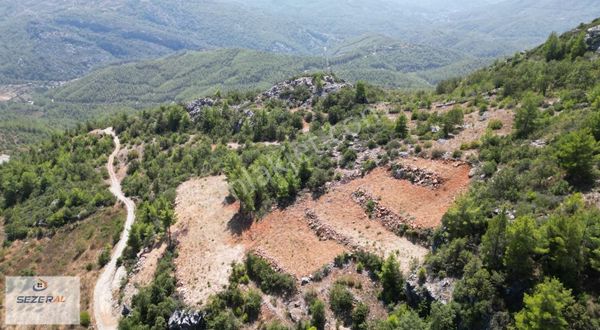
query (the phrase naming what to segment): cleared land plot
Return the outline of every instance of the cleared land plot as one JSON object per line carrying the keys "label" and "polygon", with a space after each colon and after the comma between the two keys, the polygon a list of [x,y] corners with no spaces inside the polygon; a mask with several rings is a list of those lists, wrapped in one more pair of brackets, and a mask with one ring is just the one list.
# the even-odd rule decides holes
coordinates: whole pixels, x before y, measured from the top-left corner
{"label": "cleared land plot", "polygon": [[408,215],[413,217],[415,226],[421,228],[434,228],[440,225],[441,218],[459,195],[467,190],[469,183],[469,166],[461,163],[428,160],[420,158],[412,158],[400,162],[433,172],[442,177],[444,181],[438,188],[434,189],[413,184],[406,180],[399,180],[392,177],[390,172],[380,167],[364,177],[353,181],[346,185],[341,187],[347,194],[362,188],[376,198],[380,198],[379,203],[400,215]]}
{"label": "cleared land plot", "polygon": [[193,305],[204,303],[210,295],[221,290],[223,285],[227,285],[232,262],[242,262],[244,255],[244,247],[238,244],[232,244],[228,226],[229,222],[237,212],[238,206],[225,204],[225,199],[228,195],[228,186],[224,176],[193,179],[184,183],[178,187],[175,212],[177,217],[177,222],[172,229],[173,235],[178,242],[178,256],[174,262],[176,267],[177,289],[186,304]]}
{"label": "cleared land plot", "polygon": [[404,271],[408,272],[412,260],[422,261],[427,249],[389,231],[380,220],[369,218],[362,206],[353,199],[352,194],[361,189],[378,199],[380,204],[398,214],[411,217],[419,228],[433,228],[439,225],[442,217],[458,195],[467,189],[469,167],[461,163],[425,160],[420,158],[403,160],[412,165],[437,173],[444,179],[443,183],[435,189],[413,184],[408,181],[395,179],[387,169],[379,168],[362,178],[335,187],[316,200],[304,194],[292,205],[284,209],[274,210],[262,219],[253,222],[236,217],[237,204],[226,205],[224,201],[228,193],[225,177],[215,177],[191,180],[179,186],[176,210],[178,221],[173,230],[179,242],[179,256],[176,261],[179,290],[187,303],[200,303],[227,283],[231,261],[241,262],[246,251],[254,251],[269,261],[281,270],[298,278],[310,275],[345,251],[361,249],[383,256],[396,253]]}
{"label": "cleared land plot", "polygon": [[263,219],[253,224],[242,236],[247,248],[255,251],[260,255],[275,263],[278,268],[298,278],[309,275],[330,262],[338,255],[348,249],[334,240],[322,240],[310,229],[305,218],[305,209],[311,201],[305,200],[285,209],[272,212]]}

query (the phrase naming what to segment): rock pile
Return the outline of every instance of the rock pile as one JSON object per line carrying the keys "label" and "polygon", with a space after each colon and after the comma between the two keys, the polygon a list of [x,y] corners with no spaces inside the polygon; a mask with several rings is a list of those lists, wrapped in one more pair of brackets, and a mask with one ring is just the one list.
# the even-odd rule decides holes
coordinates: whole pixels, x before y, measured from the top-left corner
{"label": "rock pile", "polygon": [[186,105],[186,109],[190,116],[190,117],[194,118],[200,115],[205,108],[207,107],[211,107],[217,104],[217,100],[210,98],[207,97],[205,98],[198,99]]}
{"label": "rock pile", "polygon": [[590,50],[600,53],[600,25],[598,25],[587,30],[585,40]]}
{"label": "rock pile", "polygon": [[413,184],[421,186],[428,187],[434,189],[439,188],[444,181],[442,177],[435,173],[431,171],[413,166],[400,163],[392,165],[391,171],[394,178],[400,180],[407,180]]}
{"label": "rock pile", "polygon": [[[256,101],[259,102],[271,99],[278,99],[287,101],[292,106],[296,106],[307,107],[311,105],[314,98],[317,97],[321,97],[338,91],[347,86],[352,86],[342,81],[337,81],[333,76],[324,76],[320,84],[317,83],[313,77],[301,77],[296,79],[284,81],[273,86],[268,90],[259,95]],[[309,95],[298,99],[295,95],[299,88],[305,88]]]}
{"label": "rock pile", "polygon": [[349,238],[341,234],[326,224],[322,222],[314,211],[306,208],[305,213],[305,217],[307,220],[309,227],[313,230],[320,240],[333,240],[353,250],[358,250],[360,247],[352,242]]}
{"label": "rock pile", "polygon": [[[352,193],[352,199],[364,209],[370,213],[371,217],[381,222],[385,228],[398,235],[402,235],[407,226],[413,229],[417,227],[414,223],[415,220],[400,216],[391,210],[381,205],[377,199],[363,189],[360,189]],[[368,209],[372,207],[372,210]]]}
{"label": "rock pile", "polygon": [[263,250],[259,248],[252,251],[253,254],[265,260],[273,269],[274,270],[281,273],[289,273],[285,271],[285,270],[276,260]]}
{"label": "rock pile", "polygon": [[168,330],[193,330],[206,329],[207,326],[205,318],[205,315],[200,313],[196,311],[190,311],[176,310],[170,317],[168,321]]}

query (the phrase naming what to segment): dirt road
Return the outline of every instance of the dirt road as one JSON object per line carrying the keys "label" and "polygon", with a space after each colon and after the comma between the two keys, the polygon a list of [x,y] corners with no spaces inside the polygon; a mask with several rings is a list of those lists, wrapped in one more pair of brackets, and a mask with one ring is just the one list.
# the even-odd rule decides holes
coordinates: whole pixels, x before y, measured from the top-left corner
{"label": "dirt road", "polygon": [[122,234],[119,241],[113,249],[111,259],[109,263],[105,265],[103,270],[99,277],[94,289],[93,303],[94,313],[94,317],[97,329],[117,329],[119,320],[118,305],[114,298],[114,293],[119,287],[121,279],[127,274],[121,266],[118,270],[116,264],[117,260],[122,254],[126,246],[131,227],[135,219],[135,205],[133,201],[125,196],[122,191],[120,182],[117,177],[114,169],[113,162],[121,147],[119,139],[114,132],[112,128],[107,128],[101,133],[110,135],[113,137],[115,148],[113,152],[108,158],[107,169],[110,176],[110,190],[117,199],[124,204],[127,210],[127,216]]}

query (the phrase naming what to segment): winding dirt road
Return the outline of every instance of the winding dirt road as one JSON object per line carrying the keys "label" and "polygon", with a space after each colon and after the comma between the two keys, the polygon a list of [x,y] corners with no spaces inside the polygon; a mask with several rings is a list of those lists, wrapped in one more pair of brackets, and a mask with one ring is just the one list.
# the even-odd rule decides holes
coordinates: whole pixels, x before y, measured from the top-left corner
{"label": "winding dirt road", "polygon": [[131,227],[135,219],[135,205],[133,201],[125,196],[122,191],[120,182],[117,177],[114,168],[113,163],[116,156],[120,150],[120,142],[118,137],[114,132],[112,128],[108,128],[100,132],[113,137],[115,148],[113,152],[108,158],[107,169],[110,176],[110,190],[117,199],[124,204],[127,210],[127,216],[121,238],[114,248],[112,254],[110,262],[105,265],[103,270],[98,279],[94,289],[93,300],[94,317],[97,329],[118,329],[119,316],[118,305],[114,298],[114,292],[118,290],[120,285],[121,279],[127,274],[122,266],[117,269],[116,264],[117,260],[122,254],[126,246]]}

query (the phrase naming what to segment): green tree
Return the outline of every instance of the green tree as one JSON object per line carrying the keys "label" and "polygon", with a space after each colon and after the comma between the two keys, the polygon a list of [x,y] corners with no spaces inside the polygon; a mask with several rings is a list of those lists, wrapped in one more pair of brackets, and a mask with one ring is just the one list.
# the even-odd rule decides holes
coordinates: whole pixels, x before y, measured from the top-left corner
{"label": "green tree", "polygon": [[529,92],[523,98],[521,107],[517,111],[515,117],[515,124],[517,136],[521,138],[525,138],[532,132],[536,129],[537,125],[537,121],[540,115],[539,111],[538,106],[541,100],[539,96],[533,93]]}
{"label": "green tree", "polygon": [[428,325],[424,320],[420,318],[418,313],[411,309],[406,305],[402,303],[385,321],[379,322],[373,327],[376,330],[424,330],[428,329]]}
{"label": "green tree", "polygon": [[480,246],[480,254],[485,265],[490,269],[501,269],[507,242],[506,235],[508,220],[503,210],[502,213],[489,221],[487,230],[482,239]]}
{"label": "green tree", "polygon": [[495,289],[491,274],[482,265],[481,261],[476,256],[465,266],[464,277],[457,283],[453,293],[453,300],[460,305],[459,313],[461,322],[460,328],[467,329],[484,329],[488,327],[493,311],[492,307],[495,296]]}
{"label": "green tree", "polygon": [[360,104],[364,104],[368,103],[367,97],[366,94],[366,85],[364,82],[360,81],[356,84],[355,102]]}
{"label": "green tree", "polygon": [[586,128],[571,132],[561,137],[557,143],[555,149],[555,156],[558,161],[560,167],[566,170],[568,177],[574,181],[579,182],[585,182],[593,178],[593,168],[595,161],[595,153],[597,149],[597,144],[590,130]]}
{"label": "green tree", "polygon": [[[571,287],[576,287],[580,284],[579,276],[583,270],[584,264],[584,235],[586,228],[586,219],[589,215],[578,210],[585,209],[583,198],[579,194],[575,194],[566,200],[562,207],[563,211],[559,214],[552,215],[549,220],[545,222],[542,228],[543,237],[544,257],[544,262],[546,274],[551,274],[558,277],[562,282]],[[570,214],[568,209],[573,209],[573,214]]]}
{"label": "green tree", "polygon": [[582,32],[574,40],[570,50],[571,59],[574,60],[579,57],[584,56],[587,50],[587,46],[585,42],[585,34],[586,33]]}
{"label": "green tree", "polygon": [[460,107],[455,107],[447,113],[444,116],[442,120],[442,131],[445,137],[446,137],[454,130],[455,126],[463,124],[464,120],[464,113]]}
{"label": "green tree", "polygon": [[167,233],[168,241],[168,246],[170,247],[172,243],[171,240],[171,232],[170,228],[173,224],[175,220],[175,217],[174,212],[170,206],[165,204],[165,208],[160,211],[159,216],[162,225],[164,229]]}
{"label": "green tree", "polygon": [[571,294],[570,290],[565,289],[562,283],[556,279],[547,279],[542,283],[537,285],[532,295],[526,294],[524,298],[524,308],[515,317],[517,329],[530,330],[556,330],[569,328],[569,324],[566,316],[568,308],[574,304],[574,299]]}
{"label": "green tree", "polygon": [[544,51],[545,57],[547,61],[557,60],[561,60],[564,56],[564,48],[563,44],[557,34],[554,31],[549,37],[544,46]]}
{"label": "green tree", "polygon": [[396,135],[400,138],[405,139],[408,135],[408,120],[405,114],[400,114],[395,123],[395,127],[394,127]]}
{"label": "green tree", "polygon": [[350,291],[344,286],[340,284],[335,284],[330,291],[329,296],[330,307],[336,316],[343,320],[348,320],[351,315],[352,310],[354,305],[354,297]]}
{"label": "green tree", "polygon": [[403,289],[404,281],[402,273],[400,270],[400,265],[394,254],[390,254],[390,256],[386,259],[381,268],[380,279],[382,286],[381,298],[385,304],[397,303],[403,298]]}
{"label": "green tree", "polygon": [[312,303],[310,307],[311,319],[311,325],[315,327],[317,330],[321,330],[325,329],[326,320],[325,309],[325,305],[322,301],[317,299]]}
{"label": "green tree", "polygon": [[533,257],[537,253],[540,242],[540,236],[534,219],[527,216],[517,218],[514,222],[509,225],[507,232],[507,245],[504,257],[504,265],[506,266],[508,274],[511,279],[527,281],[531,280],[534,271],[535,263]]}
{"label": "green tree", "polygon": [[359,330],[367,329],[367,321],[370,310],[367,304],[360,302],[355,307],[352,312],[352,329]]}
{"label": "green tree", "polygon": [[80,325],[86,328],[91,324],[91,321],[90,316],[88,311],[84,311],[80,312]]}
{"label": "green tree", "polygon": [[456,312],[455,310],[456,306],[453,302],[446,304],[441,303],[436,301],[432,303],[431,308],[429,319],[430,323],[430,330],[447,330],[456,329]]}

